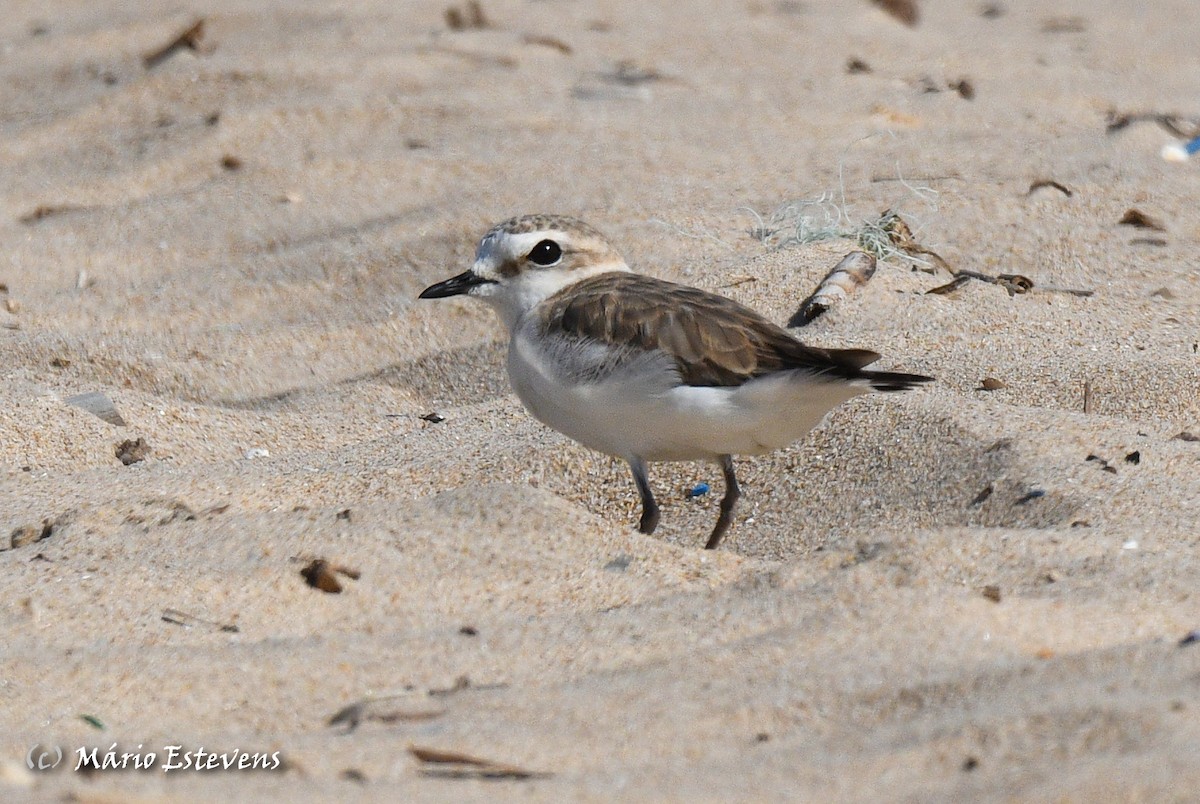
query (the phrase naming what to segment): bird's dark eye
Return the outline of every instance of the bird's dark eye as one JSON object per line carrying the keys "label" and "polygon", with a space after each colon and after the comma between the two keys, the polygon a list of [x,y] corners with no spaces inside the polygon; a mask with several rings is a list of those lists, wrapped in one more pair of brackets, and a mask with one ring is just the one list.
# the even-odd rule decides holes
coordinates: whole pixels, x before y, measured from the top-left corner
{"label": "bird's dark eye", "polygon": [[527,256],[528,259],[537,265],[542,266],[551,266],[558,262],[562,256],[562,249],[556,242],[547,239],[541,241],[531,250]]}

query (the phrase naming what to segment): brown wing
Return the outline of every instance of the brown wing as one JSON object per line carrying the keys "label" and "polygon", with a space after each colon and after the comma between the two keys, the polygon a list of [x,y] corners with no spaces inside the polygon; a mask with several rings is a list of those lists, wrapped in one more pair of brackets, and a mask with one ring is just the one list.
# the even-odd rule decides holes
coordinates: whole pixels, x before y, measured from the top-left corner
{"label": "brown wing", "polygon": [[843,378],[868,378],[873,373],[860,370],[880,357],[867,349],[829,350],[805,346],[784,329],[731,299],[694,288],[632,273],[611,272],[581,280],[543,302],[543,326],[593,340],[666,352],[674,357],[685,384],[705,386],[735,386],[762,375],[781,370],[800,369]]}

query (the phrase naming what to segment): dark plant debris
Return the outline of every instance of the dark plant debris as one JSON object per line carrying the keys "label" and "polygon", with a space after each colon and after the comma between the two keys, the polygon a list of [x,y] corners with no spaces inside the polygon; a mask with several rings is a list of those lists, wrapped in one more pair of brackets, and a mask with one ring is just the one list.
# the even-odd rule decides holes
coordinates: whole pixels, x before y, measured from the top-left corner
{"label": "dark plant debris", "polygon": [[143,60],[144,67],[148,70],[154,69],[178,52],[185,49],[198,53],[204,36],[205,20],[200,18],[178,33],[164,45],[144,55]]}
{"label": "dark plant debris", "polygon": [[873,3],[881,8],[891,16],[909,27],[915,27],[919,23],[920,15],[917,0],[872,0]]}
{"label": "dark plant debris", "polygon": [[1131,226],[1139,228],[1162,232],[1166,232],[1166,227],[1158,220],[1151,216],[1135,208],[1130,208],[1124,214],[1118,222],[1118,224]]}
{"label": "dark plant debris", "polygon": [[1152,122],[1158,125],[1174,135],[1183,139],[1192,139],[1200,135],[1200,118],[1193,118],[1182,115],[1153,112],[1121,113],[1110,109],[1106,116],[1106,131],[1110,134],[1123,129],[1135,123]]}
{"label": "dark plant debris", "polygon": [[18,218],[18,222],[27,225],[33,224],[47,218],[53,217],[86,210],[84,206],[69,204],[41,204]]}
{"label": "dark plant debris", "polygon": [[469,0],[462,7],[452,6],[445,9],[444,16],[447,27],[454,31],[487,29],[491,27],[491,23],[487,18],[478,0]]}
{"label": "dark plant debris", "polygon": [[847,61],[846,68],[846,72],[851,75],[858,74],[869,74],[873,72],[871,66],[864,60],[857,57],[852,57]]}
{"label": "dark plant debris", "polygon": [[1025,504],[1031,501],[1045,496],[1046,492],[1040,489],[1031,489],[1015,501],[1017,505]]}
{"label": "dark plant debris", "polygon": [[1124,462],[1134,465],[1140,464],[1141,460],[1141,456],[1140,451],[1135,450],[1127,454],[1124,458]]}
{"label": "dark plant debris", "polygon": [[984,502],[991,497],[994,492],[993,486],[989,484],[977,494],[970,504],[972,507],[981,505]]}
{"label": "dark plant debris", "polygon": [[308,585],[328,593],[337,594],[341,592],[343,588],[337,576],[341,575],[356,581],[361,577],[359,571],[336,565],[324,559],[313,559],[300,571]]}
{"label": "dark plant debris", "polygon": [[239,633],[239,627],[234,624],[224,624],[194,616],[173,608],[168,608],[163,610],[160,620],[187,628],[202,627],[211,630],[228,633]]}
{"label": "dark plant debris", "polygon": [[964,99],[969,101],[974,99],[976,94],[973,83],[968,78],[962,78],[957,81],[948,83],[949,89],[956,91]]}
{"label": "dark plant debris", "polygon": [[[1008,274],[993,276],[979,272],[964,270],[953,271],[955,278],[950,282],[925,291],[926,295],[948,295],[972,279],[994,284],[1005,289],[1011,296],[1028,293],[1034,286],[1033,281],[1024,275]],[[1062,291],[1074,294],[1086,294],[1090,295],[1091,291]]]}
{"label": "dark plant debris", "polygon": [[1051,179],[1038,179],[1031,183],[1026,195],[1031,195],[1040,189],[1049,188],[1055,189],[1059,191],[1067,197],[1072,197],[1073,193],[1070,189],[1058,181]]}
{"label": "dark plant debris", "polygon": [[997,585],[986,585],[980,590],[983,597],[995,603],[1000,603],[1002,599],[1002,595],[1000,587]]}
{"label": "dark plant debris", "polygon": [[522,780],[549,778],[552,774],[544,772],[536,772],[516,766],[477,757],[460,752],[429,748],[410,745],[407,751],[422,764],[422,771],[424,775],[455,779]]}
{"label": "dark plant debris", "polygon": [[435,424],[441,423],[445,421],[445,417],[439,413],[435,412],[428,413],[422,414],[418,417],[425,421]]}
{"label": "dark plant debris", "polygon": [[50,519],[44,519],[40,525],[31,524],[18,527],[11,532],[9,542],[10,549],[17,549],[33,543],[47,539],[52,535],[58,522]]}
{"label": "dark plant debris", "polygon": [[526,34],[523,38],[525,44],[547,47],[558,51],[566,55],[571,55],[573,50],[570,45],[560,39],[551,36],[530,34]]}
{"label": "dark plant debris", "polygon": [[328,719],[328,726],[345,726],[346,733],[353,732],[362,722],[373,721],[387,724],[399,722],[425,721],[435,719],[444,715],[446,710],[434,708],[398,708],[396,704],[400,701],[411,701],[411,695],[397,695],[359,701],[341,709]]}
{"label": "dark plant debris", "polygon": [[980,390],[991,391],[1002,389],[1006,387],[1006,384],[1002,381],[993,377],[986,377],[981,381]]}
{"label": "dark plant debris", "polygon": [[149,456],[151,449],[149,445],[143,438],[140,437],[135,440],[126,439],[118,444],[115,449],[115,456],[120,460],[123,465],[128,466],[143,461]]}

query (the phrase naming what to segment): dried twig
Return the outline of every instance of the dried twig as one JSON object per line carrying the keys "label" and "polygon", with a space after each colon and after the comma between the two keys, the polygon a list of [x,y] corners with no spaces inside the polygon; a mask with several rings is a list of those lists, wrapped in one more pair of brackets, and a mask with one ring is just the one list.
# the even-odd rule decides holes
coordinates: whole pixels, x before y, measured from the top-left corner
{"label": "dried twig", "polygon": [[516,766],[476,757],[458,752],[409,745],[408,752],[425,766],[431,765],[436,767],[422,767],[422,774],[446,778],[475,779],[511,779],[515,780],[549,778],[553,774],[532,771]]}
{"label": "dried twig", "polygon": [[1111,133],[1121,130],[1134,123],[1147,122],[1154,122],[1174,135],[1184,139],[1191,139],[1200,135],[1200,120],[1182,115],[1151,112],[1129,113],[1119,113],[1114,110],[1110,110],[1107,115],[1106,128],[1107,133]]}
{"label": "dried twig", "polygon": [[1052,188],[1058,190],[1067,197],[1073,197],[1073,192],[1063,184],[1055,180],[1049,179],[1040,179],[1032,182],[1026,194],[1031,195],[1039,189],[1048,188]]}
{"label": "dried twig", "polygon": [[394,705],[400,701],[411,700],[411,696],[401,695],[394,695],[384,697],[359,701],[344,707],[328,719],[328,726],[344,726],[347,733],[355,731],[362,722],[373,721],[388,724],[398,722],[431,720],[443,716],[446,710],[438,708],[399,708]]}
{"label": "dried twig", "polygon": [[1004,274],[993,276],[984,273],[966,270],[958,270],[953,272],[956,278],[951,282],[928,290],[925,294],[944,295],[949,294],[960,287],[968,281],[973,279],[997,285],[1007,290],[1010,296],[1027,293],[1035,287],[1033,281],[1026,276],[1014,274]]}
{"label": "dried twig", "polygon": [[237,633],[241,630],[234,624],[224,624],[200,618],[172,608],[163,609],[161,617],[163,621],[188,628],[200,626],[210,629],[228,633]]}

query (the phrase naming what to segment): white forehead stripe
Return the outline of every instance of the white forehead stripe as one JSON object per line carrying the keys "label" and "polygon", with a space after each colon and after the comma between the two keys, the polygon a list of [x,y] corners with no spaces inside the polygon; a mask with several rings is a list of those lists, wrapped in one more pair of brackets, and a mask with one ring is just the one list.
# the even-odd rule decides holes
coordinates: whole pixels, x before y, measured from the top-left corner
{"label": "white forehead stripe", "polygon": [[567,239],[566,233],[556,230],[543,230],[530,232],[514,233],[497,230],[488,233],[481,241],[476,253],[476,260],[495,265],[510,259],[526,256],[541,240],[551,239],[563,246]]}

